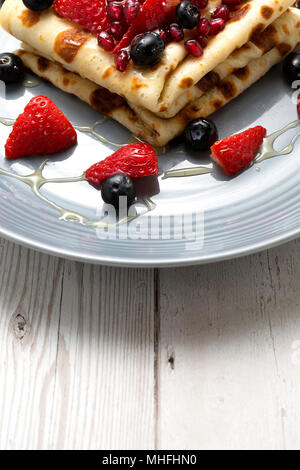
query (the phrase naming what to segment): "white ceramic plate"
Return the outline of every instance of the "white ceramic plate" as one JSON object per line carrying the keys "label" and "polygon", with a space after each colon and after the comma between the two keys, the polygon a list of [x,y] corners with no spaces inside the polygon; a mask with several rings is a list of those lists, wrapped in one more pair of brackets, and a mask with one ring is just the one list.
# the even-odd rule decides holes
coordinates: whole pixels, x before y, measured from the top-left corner
{"label": "white ceramic plate", "polygon": [[[156,205],[155,209],[129,223],[119,227],[120,234],[114,225],[107,231],[93,226],[93,222],[100,220],[104,208],[100,193],[85,181],[61,184],[53,183],[44,185],[40,192],[52,203],[82,215],[88,221],[84,223],[60,219],[61,214],[56,207],[36,196],[28,184],[8,176],[0,175],[0,231],[1,235],[21,244],[56,255],[94,263],[124,266],[163,266],[196,264],[226,259],[258,251],[298,236],[300,229],[300,143],[296,142],[295,150],[287,156],[281,156],[255,165],[243,173],[232,179],[227,178],[216,168],[212,174],[183,178],[162,179],[161,175],[167,170],[200,165],[212,167],[207,153],[197,158],[187,153],[181,145],[173,146],[166,154],[159,156],[160,177],[140,180],[138,186],[139,196],[149,196]],[[283,82],[279,66],[253,87],[213,116],[221,138],[257,124],[265,126],[269,134],[296,119],[296,108],[291,99],[292,91]],[[33,75],[28,74],[28,78],[38,82],[38,86],[31,88],[20,86],[0,87],[0,117],[15,119],[32,96],[40,94],[49,96],[75,125],[88,126],[101,119],[100,115],[74,97],[65,94]],[[79,175],[91,165],[113,152],[115,148],[99,141],[87,134],[78,132],[78,146],[64,153],[50,157],[43,173],[46,178],[63,178]],[[21,175],[27,175],[35,171],[45,158],[28,158],[11,162],[4,159],[4,144],[11,128],[0,124],[0,168]],[[113,121],[108,120],[96,127],[98,132],[114,143],[126,143],[130,137],[129,132]],[[13,51],[19,44],[4,32],[0,32],[1,52]],[[294,130],[279,138],[278,145],[284,147],[290,140]],[[138,211],[144,210],[140,203]]]}

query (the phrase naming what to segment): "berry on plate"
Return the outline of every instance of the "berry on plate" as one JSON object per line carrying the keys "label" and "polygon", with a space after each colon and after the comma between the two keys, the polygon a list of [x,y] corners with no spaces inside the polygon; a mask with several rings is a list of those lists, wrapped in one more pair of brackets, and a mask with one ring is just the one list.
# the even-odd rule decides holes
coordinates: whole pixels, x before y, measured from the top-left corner
{"label": "berry on plate", "polygon": [[113,205],[117,209],[119,209],[119,201],[122,196],[127,198],[127,207],[131,206],[134,202],[136,197],[136,191],[132,179],[128,176],[124,174],[115,174],[109,178],[105,179],[101,186],[101,196],[105,203]]}
{"label": "berry on plate", "polygon": [[31,99],[25,108],[23,113],[19,115],[7,140],[5,147],[5,154],[7,159],[15,159],[27,156],[37,156],[53,154],[67,149],[77,143],[77,135],[75,130],[68,120],[51,99],[44,96],[38,96]]}
{"label": "berry on plate", "polygon": [[238,134],[228,137],[216,142],[211,149],[211,157],[213,161],[219,165],[228,176],[232,176],[248,167],[252,162],[258,153],[261,145],[266,134],[266,129],[260,126],[254,127]]}
{"label": "berry on plate", "polygon": [[60,15],[80,25],[94,34],[97,34],[101,31],[105,31],[109,30],[110,24],[106,6],[106,0],[55,0],[54,7],[56,12]]}
{"label": "berry on plate", "polygon": [[0,53],[0,80],[4,81],[5,84],[16,83],[23,80],[24,76],[24,66],[22,60],[16,55],[12,53]]}
{"label": "berry on plate", "polygon": [[156,154],[153,147],[151,145],[144,143],[133,143],[122,147],[114,153],[103,160],[93,165],[86,171],[85,175],[88,181],[97,185],[101,184],[103,180],[108,178],[116,174],[122,173],[132,178],[137,178],[146,176],[155,175],[158,173],[158,163]]}
{"label": "berry on plate", "polygon": [[186,128],[184,132],[185,142],[187,146],[193,150],[198,151],[204,151],[209,150],[218,138],[218,132],[216,127],[213,121],[209,119],[201,118],[197,118],[189,123]]}
{"label": "berry on plate", "polygon": [[[283,71],[284,77],[288,84],[291,85],[295,82],[299,81],[300,79],[300,53],[294,52],[293,52],[286,57],[283,63]],[[297,89],[299,87],[299,83],[295,83]]]}

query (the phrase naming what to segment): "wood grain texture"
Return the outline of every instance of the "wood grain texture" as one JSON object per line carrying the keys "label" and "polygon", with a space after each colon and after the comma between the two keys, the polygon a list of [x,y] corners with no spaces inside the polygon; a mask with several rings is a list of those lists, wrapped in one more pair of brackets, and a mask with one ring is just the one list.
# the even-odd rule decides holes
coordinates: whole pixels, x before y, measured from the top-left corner
{"label": "wood grain texture", "polygon": [[300,288],[300,240],[258,255],[208,266],[160,270],[118,269],[86,265],[39,254],[0,239],[0,449],[244,449],[299,449],[300,435]]}
{"label": "wood grain texture", "polygon": [[154,448],[154,339],[153,320],[154,298],[153,270],[132,270],[97,267],[61,260],[34,252],[1,240],[0,281],[0,449],[83,449]]}
{"label": "wood grain texture", "polygon": [[159,405],[158,444],[160,448],[209,449],[272,449],[299,448],[300,436],[300,362],[293,361],[294,348],[300,344],[300,241],[298,240],[271,251],[241,259],[203,267],[160,271],[161,302],[160,306],[159,371]]}

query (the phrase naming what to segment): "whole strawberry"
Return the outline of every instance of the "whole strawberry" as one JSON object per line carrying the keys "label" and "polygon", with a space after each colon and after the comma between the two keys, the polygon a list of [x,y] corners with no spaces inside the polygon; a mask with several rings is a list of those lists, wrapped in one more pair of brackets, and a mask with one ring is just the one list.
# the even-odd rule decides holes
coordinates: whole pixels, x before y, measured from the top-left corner
{"label": "whole strawberry", "polygon": [[260,126],[254,127],[238,134],[228,137],[216,142],[211,148],[211,157],[213,161],[219,165],[228,176],[232,176],[248,167],[257,155],[260,147],[266,134],[266,129]]}
{"label": "whole strawberry", "polygon": [[123,146],[114,153],[102,161],[91,166],[85,173],[86,179],[92,183],[99,185],[105,179],[113,175],[122,173],[125,174],[131,178],[137,178],[146,176],[155,175],[158,173],[158,163],[156,154],[153,147],[151,145],[144,143],[135,143]]}
{"label": "whole strawberry", "polygon": [[38,156],[56,153],[65,150],[73,145],[77,143],[77,135],[75,130],[68,120],[50,98],[43,96],[38,96],[31,99],[25,108],[23,113],[18,117],[9,136],[5,145],[5,154],[8,159],[15,159],[28,156]]}

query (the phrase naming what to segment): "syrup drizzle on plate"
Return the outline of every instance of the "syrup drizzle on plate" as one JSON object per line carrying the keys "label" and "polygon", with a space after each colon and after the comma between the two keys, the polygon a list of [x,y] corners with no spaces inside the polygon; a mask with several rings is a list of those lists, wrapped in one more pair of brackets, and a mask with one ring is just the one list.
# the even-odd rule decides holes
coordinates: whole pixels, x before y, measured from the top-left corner
{"label": "syrup drizzle on plate", "polygon": [[[26,176],[22,176],[0,168],[0,174],[14,178],[28,185],[36,196],[56,209],[60,214],[59,219],[67,221],[74,221],[94,227],[107,228],[127,223],[155,209],[156,205],[150,198],[143,198],[142,200],[146,209],[141,212],[136,211],[135,215],[126,217],[112,224],[101,221],[90,221],[84,216],[78,213],[60,206],[43,195],[40,190],[45,184],[52,183],[68,183],[86,181],[84,173],[78,177],[62,178],[47,178],[43,176],[43,171],[48,160],[45,160],[34,172]],[[296,120],[286,126],[282,129],[271,134],[265,138],[257,156],[252,164],[258,164],[268,159],[283,155],[289,154],[293,151],[295,143],[300,136],[300,131],[294,136],[288,145],[279,151],[276,151],[274,147],[277,138],[289,130],[295,128],[300,124],[300,120]],[[196,167],[182,168],[167,171],[163,174],[162,179],[196,176],[213,173],[213,168],[202,166],[194,166]],[[90,126],[73,126],[79,131],[83,133],[87,133],[103,143],[111,145],[119,148],[125,145],[112,142],[106,138],[95,129],[109,119],[104,116],[102,119],[95,122]],[[10,118],[0,117],[0,123],[6,126],[12,126],[16,121]],[[140,140],[132,135],[127,143],[132,143]],[[164,147],[160,153],[166,153],[166,147]]]}
{"label": "syrup drizzle on plate", "polygon": [[63,207],[52,201],[42,194],[41,189],[44,185],[51,183],[57,183],[57,184],[78,182],[82,181],[86,181],[85,174],[83,174],[77,177],[61,178],[47,178],[43,175],[43,171],[46,165],[48,160],[44,160],[33,173],[23,176],[17,174],[0,168],[0,175],[11,177],[24,183],[30,187],[33,192],[37,197],[56,209],[59,213],[59,220],[74,221],[97,228],[107,228],[120,225],[131,222],[133,220],[155,209],[156,205],[150,198],[143,198],[142,200],[145,206],[145,210],[140,213],[136,211],[135,215],[125,217],[112,224],[107,223],[100,220],[98,221],[90,221],[84,216],[76,212]]}
{"label": "syrup drizzle on plate", "polygon": [[[268,159],[284,155],[290,154],[294,149],[295,144],[297,140],[300,136],[300,131],[295,135],[287,146],[282,149],[278,151],[275,150],[274,145],[278,137],[279,137],[291,129],[295,128],[300,125],[300,119],[292,122],[286,126],[282,129],[275,132],[264,138],[263,144],[261,146],[257,157],[253,161],[252,165],[260,163]],[[180,177],[186,177],[199,175],[208,174],[213,172],[213,168],[202,166],[194,166],[196,167],[183,168],[172,170],[165,172],[161,179]]]}

